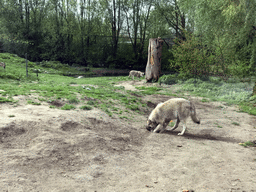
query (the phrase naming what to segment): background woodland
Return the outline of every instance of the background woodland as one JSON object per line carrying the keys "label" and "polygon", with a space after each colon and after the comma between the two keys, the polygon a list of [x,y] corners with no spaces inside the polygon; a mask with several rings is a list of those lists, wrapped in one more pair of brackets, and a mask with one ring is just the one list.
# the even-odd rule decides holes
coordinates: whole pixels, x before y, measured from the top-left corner
{"label": "background woodland", "polygon": [[164,0],[7,0],[0,0],[0,51],[12,53],[24,57],[27,52],[29,61],[59,61],[70,65],[75,64],[92,67],[97,67],[127,69],[145,69],[147,58],[147,49],[149,38],[155,38],[160,37],[165,40],[162,56],[162,70],[178,71],[185,76],[206,76],[216,74],[224,76],[233,75],[243,77],[255,74],[256,66],[256,2],[252,0]]}

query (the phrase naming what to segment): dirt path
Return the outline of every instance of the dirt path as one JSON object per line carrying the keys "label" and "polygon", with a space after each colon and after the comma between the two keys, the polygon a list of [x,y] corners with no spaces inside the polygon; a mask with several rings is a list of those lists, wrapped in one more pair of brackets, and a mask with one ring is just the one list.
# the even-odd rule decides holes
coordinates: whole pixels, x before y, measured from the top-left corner
{"label": "dirt path", "polygon": [[[218,102],[201,103],[197,98],[191,98],[195,103],[198,115],[201,119],[201,125],[194,124],[190,119],[188,123],[188,129],[184,136],[176,136],[181,130],[181,126],[173,132],[167,130],[162,134],[154,134],[145,130],[146,116],[138,115],[135,120],[129,121],[116,118],[110,118],[105,113],[96,109],[89,111],[66,111],[55,109],[50,109],[48,104],[40,106],[25,105],[22,96],[18,96],[20,106],[14,107],[8,104],[0,104],[0,173],[0,190],[5,192],[28,191],[34,192],[38,191],[79,192],[105,192],[109,191],[114,192],[132,191],[136,192],[161,191],[167,192],[188,190],[197,192],[210,191],[214,192],[219,191],[241,192],[256,191],[256,147],[245,148],[237,143],[256,139],[256,117],[243,113],[236,112],[237,108],[226,106]],[[150,95],[142,99],[152,107],[161,101],[165,101],[171,97],[159,95]],[[142,82],[131,81],[121,84],[126,87],[140,86]],[[16,117],[7,117],[12,114]]]}

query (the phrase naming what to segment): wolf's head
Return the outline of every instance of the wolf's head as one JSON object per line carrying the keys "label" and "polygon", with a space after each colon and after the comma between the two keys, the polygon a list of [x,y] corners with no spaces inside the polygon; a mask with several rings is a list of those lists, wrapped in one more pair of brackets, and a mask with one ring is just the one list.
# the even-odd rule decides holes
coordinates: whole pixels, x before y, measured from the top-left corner
{"label": "wolf's head", "polygon": [[149,119],[147,122],[146,129],[149,131],[151,131],[155,129],[157,125],[157,123],[152,121]]}
{"label": "wolf's head", "polygon": [[140,74],[140,77],[143,77],[144,75],[144,73],[142,71]]}

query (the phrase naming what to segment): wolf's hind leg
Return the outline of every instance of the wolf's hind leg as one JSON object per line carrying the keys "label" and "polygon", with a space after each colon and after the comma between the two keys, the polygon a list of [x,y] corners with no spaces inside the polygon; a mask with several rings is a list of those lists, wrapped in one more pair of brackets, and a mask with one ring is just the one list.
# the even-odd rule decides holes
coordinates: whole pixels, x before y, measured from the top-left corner
{"label": "wolf's hind leg", "polygon": [[182,132],[177,134],[180,136],[182,136],[185,132],[187,127],[186,124],[186,120],[182,120],[183,128]]}
{"label": "wolf's hind leg", "polygon": [[178,117],[175,124],[172,128],[172,129],[169,130],[171,131],[175,130],[178,126],[180,122],[179,118]]}

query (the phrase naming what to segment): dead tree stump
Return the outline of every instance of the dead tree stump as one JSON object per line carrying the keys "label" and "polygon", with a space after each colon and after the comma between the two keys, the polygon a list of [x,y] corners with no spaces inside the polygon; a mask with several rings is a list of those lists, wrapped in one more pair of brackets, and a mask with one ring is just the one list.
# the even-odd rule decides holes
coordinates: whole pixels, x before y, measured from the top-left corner
{"label": "dead tree stump", "polygon": [[147,81],[147,82],[152,80],[153,79],[157,81],[158,81],[159,77],[159,76],[161,73],[161,58],[162,52],[163,40],[159,37],[157,38],[153,38],[149,39],[148,53],[148,57],[147,64],[145,72],[145,77]]}

